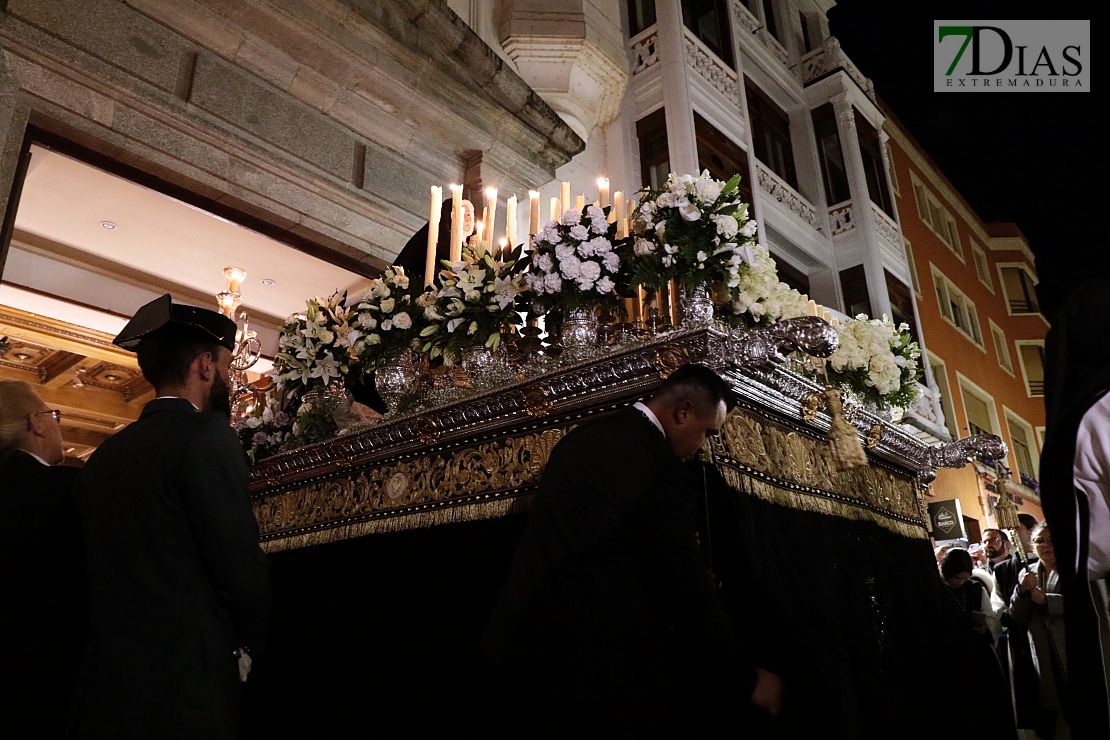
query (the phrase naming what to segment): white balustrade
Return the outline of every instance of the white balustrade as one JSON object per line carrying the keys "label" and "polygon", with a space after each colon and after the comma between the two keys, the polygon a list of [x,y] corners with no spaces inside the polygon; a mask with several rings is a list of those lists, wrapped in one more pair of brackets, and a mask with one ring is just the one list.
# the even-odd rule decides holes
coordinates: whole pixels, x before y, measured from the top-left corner
{"label": "white balustrade", "polygon": [[830,36],[825,39],[822,47],[803,56],[799,63],[801,68],[803,85],[838,69],[843,69],[873,102],[876,101],[874,86],[871,80],[863,75],[860,71],[842,50],[839,41],[834,37]]}
{"label": "white balustrade", "polygon": [[899,234],[898,226],[882,209],[872,202],[870,205],[872,215],[876,230],[882,238],[888,241],[889,244],[894,247],[896,253],[900,253],[900,249],[898,245],[902,244]]}
{"label": "white balustrade", "polygon": [[793,189],[790,185],[765,165],[757,160],[756,167],[757,181],[762,191],[785,206],[812,227],[817,228],[817,215],[814,206]]}
{"label": "white balustrade", "polygon": [[630,44],[634,59],[632,74],[637,74],[656,64],[659,60],[657,44],[658,36],[654,25],[631,39]]}
{"label": "white balustrade", "polygon": [[739,85],[734,71],[730,69],[711,52],[704,45],[701,41],[686,31],[684,37],[687,60],[688,65],[693,69],[722,95],[736,106],[740,107],[740,98]]}
{"label": "white balustrade", "polygon": [[853,208],[852,201],[846,201],[829,208],[829,219],[831,226],[832,236],[837,236],[855,228],[855,224],[853,216]]}

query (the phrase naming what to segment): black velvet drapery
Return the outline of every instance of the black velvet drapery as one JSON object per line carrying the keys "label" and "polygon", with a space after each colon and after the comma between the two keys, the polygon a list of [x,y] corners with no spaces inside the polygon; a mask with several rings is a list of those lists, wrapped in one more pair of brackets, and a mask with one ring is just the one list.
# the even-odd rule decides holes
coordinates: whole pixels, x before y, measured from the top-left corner
{"label": "black velvet drapery", "polygon": [[[489,612],[503,584],[527,514],[370,536],[273,554],[275,609],[269,652],[259,658],[245,690],[244,738],[461,735],[498,736],[508,710],[491,668],[476,647]],[[958,642],[939,606],[940,587],[929,540],[907,538],[874,524],[788,508],[751,497],[726,485],[713,466],[705,466],[708,529],[702,543],[740,633],[747,636],[764,663],[787,680],[788,692],[782,717],[746,737],[815,738],[934,737],[939,727],[960,727],[961,693],[974,694],[975,676],[959,676]],[[937,701],[945,679],[963,687],[953,701]]]}

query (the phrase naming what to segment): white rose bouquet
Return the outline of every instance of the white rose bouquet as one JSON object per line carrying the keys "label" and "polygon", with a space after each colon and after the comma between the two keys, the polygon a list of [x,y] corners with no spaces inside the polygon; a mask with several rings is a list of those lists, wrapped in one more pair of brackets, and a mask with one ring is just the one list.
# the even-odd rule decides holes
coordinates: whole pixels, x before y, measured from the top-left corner
{"label": "white rose bouquet", "polygon": [[838,349],[829,357],[827,369],[830,379],[837,383],[847,383],[865,398],[880,407],[908,407],[917,396],[916,382],[922,376],[918,361],[921,354],[919,347],[910,337],[907,323],[896,326],[884,316],[881,320],[868,318],[861,314],[854,319],[850,319],[837,328],[840,341]]}
{"label": "white rose bouquet", "polygon": [[731,292],[736,292],[745,269],[753,260],[752,251],[757,224],[748,218],[748,205],[737,198],[740,175],[735,175],[727,183],[713,179],[706,170],[699,176],[670,174],[662,191],[646,191],[634,214],[632,282],[656,291],[671,278],[684,288],[691,289],[706,284],[720,285]]}
{"label": "white rose bouquet", "polygon": [[719,291],[720,295],[715,297],[718,304],[716,313],[718,319],[729,325],[751,328],[766,325],[785,319],[806,315],[807,305],[800,293],[779,280],[775,261],[765,246],[754,243],[751,247],[751,261],[741,273],[738,283],[731,291]]}
{"label": "white rose bouquet", "polygon": [[360,359],[368,370],[402,349],[419,344],[419,334],[427,325],[423,304],[430,300],[425,296],[435,296],[431,291],[418,292],[401,266],[394,266],[387,269],[381,277],[374,280],[358,296],[354,311],[349,321],[358,333],[361,344]]}
{"label": "white rose bouquet", "polygon": [[424,342],[422,349],[433,358],[442,355],[447,363],[455,363],[462,348],[479,345],[495,348],[500,344],[502,331],[521,322],[515,306],[517,297],[525,291],[525,281],[520,260],[522,250],[519,246],[508,255],[495,255],[467,245],[459,262],[442,261],[445,269],[440,272],[442,288],[436,293],[426,293],[416,301],[423,309],[428,325],[419,333]]}
{"label": "white rose bouquet", "polygon": [[621,266],[621,245],[615,240],[616,224],[609,224],[607,209],[590,206],[580,212],[574,209],[567,210],[560,219],[550,221],[536,234],[524,277],[527,286],[545,306],[567,309],[588,308],[598,304],[610,306],[617,303],[616,285]]}

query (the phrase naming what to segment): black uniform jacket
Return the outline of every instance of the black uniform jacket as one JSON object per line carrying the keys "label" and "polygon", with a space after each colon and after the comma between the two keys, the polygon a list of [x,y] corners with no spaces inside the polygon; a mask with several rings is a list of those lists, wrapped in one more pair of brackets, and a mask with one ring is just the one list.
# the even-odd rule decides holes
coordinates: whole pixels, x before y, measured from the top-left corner
{"label": "black uniform jacket", "polygon": [[234,736],[238,701],[237,647],[262,648],[270,610],[269,562],[258,546],[258,527],[250,504],[246,463],[238,437],[221,415],[196,412],[186,399],[166,398],[148,402],[139,420],[105,442],[93,455],[77,480],[77,493],[85,539],[91,613],[90,645],[83,668],[77,717],[80,737],[220,738]]}
{"label": "black uniform jacket", "polygon": [[[734,683],[736,698],[748,697],[755,683],[755,669],[740,651],[721,600],[698,548],[696,515],[699,498],[694,479],[667,444],[661,432],[639,411],[630,407],[585,424],[570,433],[553,450],[507,582],[493,612],[483,640],[483,648],[496,661],[535,683],[535,692],[546,692],[548,707],[559,706],[596,728],[610,727],[626,729],[660,714],[671,692],[668,686],[677,653]],[[577,726],[573,731],[589,733],[590,728]]]}
{"label": "black uniform jacket", "polygon": [[0,712],[12,726],[34,727],[37,738],[61,738],[84,647],[85,611],[82,592],[83,572],[79,523],[73,490],[79,468],[44,465],[29,454],[16,450],[0,464],[0,622],[0,682],[5,688],[0,694]]}

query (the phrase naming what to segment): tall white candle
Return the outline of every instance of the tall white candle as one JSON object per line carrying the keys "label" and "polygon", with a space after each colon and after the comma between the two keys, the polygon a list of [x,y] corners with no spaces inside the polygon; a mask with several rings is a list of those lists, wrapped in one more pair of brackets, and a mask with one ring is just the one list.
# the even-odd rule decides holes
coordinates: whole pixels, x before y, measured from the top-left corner
{"label": "tall white candle", "polygon": [[581,194],[575,197],[575,209],[579,212],[581,212],[585,206],[585,195]]}
{"label": "tall white candle", "polygon": [[559,215],[571,208],[570,187],[570,182],[562,182],[560,188],[560,196]]}
{"label": "tall white candle", "polygon": [[603,177],[599,177],[597,181],[599,192],[599,203],[600,207],[604,208],[610,205],[610,182],[608,178]]}
{"label": "tall white candle", "polygon": [[475,233],[476,237],[475,241],[477,245],[477,253],[480,255],[485,253],[484,229],[485,225],[483,221],[478,221],[475,225]]}
{"label": "tall white candle", "polygon": [[516,232],[517,234],[517,198],[514,194],[507,199],[506,210],[506,238],[511,248],[515,248],[517,241]]}
{"label": "tall white candle", "polygon": [[431,186],[430,195],[430,213],[424,281],[425,287],[432,285],[434,281],[435,267],[442,202],[442,188],[438,186]]}
{"label": "tall white candle", "polygon": [[625,203],[622,191],[616,191],[613,195],[613,206],[610,212],[608,221],[611,223],[621,223]]}
{"label": "tall white candle", "polygon": [[485,189],[486,206],[488,213],[488,220],[485,220],[484,228],[485,238],[485,251],[493,251],[495,229],[496,225],[496,213],[498,189],[490,187]]}
{"label": "tall white candle", "polygon": [[559,197],[552,197],[550,200],[550,219],[548,220],[558,221],[561,215],[561,211],[560,207],[561,203]]}
{"label": "tall white candle", "polygon": [[529,235],[534,235],[539,231],[540,225],[540,192],[533,190],[529,190]]}
{"label": "tall white candle", "polygon": [[451,262],[461,261],[462,233],[463,209],[462,206],[462,195],[463,185],[452,184],[450,187],[452,194],[452,211],[450,257]]}

